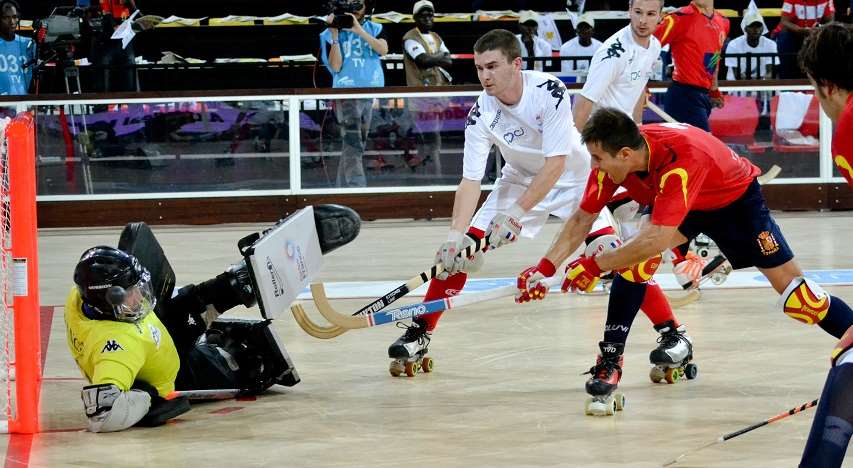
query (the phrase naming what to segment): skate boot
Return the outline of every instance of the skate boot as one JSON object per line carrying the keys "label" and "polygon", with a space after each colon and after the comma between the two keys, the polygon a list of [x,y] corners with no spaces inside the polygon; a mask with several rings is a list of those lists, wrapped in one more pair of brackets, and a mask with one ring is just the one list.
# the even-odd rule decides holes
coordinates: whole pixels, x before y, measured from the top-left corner
{"label": "skate boot", "polygon": [[620,393],[614,393],[622,374],[624,343],[614,343],[601,341],[599,345],[601,353],[597,358],[596,364],[586,374],[592,374],[585,385],[586,391],[591,397],[585,400],[585,414],[597,416],[612,415],[617,411],[621,411],[625,405],[625,396]]}
{"label": "skate boot", "polygon": [[710,280],[713,284],[718,285],[723,283],[732,270],[731,266],[714,241],[704,234],[699,234],[691,241],[689,249],[706,262],[702,272],[700,283]]}
{"label": "skate boot", "polygon": [[650,371],[650,379],[655,383],[665,380],[670,384],[674,383],[684,377],[688,379],[695,379],[698,374],[698,367],[692,363],[693,357],[692,338],[686,334],[686,326],[682,325],[676,328],[673,321],[667,321],[654,327],[661,335],[658,339],[659,346],[650,353],[650,360],[652,367]]}
{"label": "skate boot", "polygon": [[397,327],[406,328],[405,333],[389,347],[388,354],[392,361],[388,370],[392,376],[397,377],[404,373],[409,377],[413,377],[420,370],[425,373],[431,372],[433,368],[433,360],[426,356],[431,338],[431,333],[427,331],[427,326],[425,322],[415,318],[411,326],[399,323]]}

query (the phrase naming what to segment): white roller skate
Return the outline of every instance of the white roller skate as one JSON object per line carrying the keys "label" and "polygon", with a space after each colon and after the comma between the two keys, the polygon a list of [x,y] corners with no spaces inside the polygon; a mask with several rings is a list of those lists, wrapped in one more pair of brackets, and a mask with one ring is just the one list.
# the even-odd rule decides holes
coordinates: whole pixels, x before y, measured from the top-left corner
{"label": "white roller skate", "polygon": [[427,330],[425,322],[415,319],[410,326],[398,322],[398,327],[406,329],[405,333],[389,347],[388,354],[392,361],[388,370],[392,376],[397,377],[404,374],[409,377],[414,377],[419,370],[425,373],[431,372],[433,368],[433,359],[426,356],[431,335]]}
{"label": "white roller skate", "polygon": [[624,408],[626,401],[625,396],[620,393],[614,393],[622,374],[624,343],[614,343],[601,341],[599,345],[601,352],[598,356],[596,364],[586,374],[591,374],[585,385],[586,392],[592,396],[585,401],[585,414],[596,416],[612,415]]}
{"label": "white roller skate", "polygon": [[667,321],[654,327],[661,335],[658,339],[659,346],[650,353],[650,362],[652,366],[650,373],[650,378],[655,384],[664,380],[668,383],[672,384],[684,377],[691,380],[696,378],[698,374],[698,367],[692,363],[693,353],[692,338],[686,334],[686,326],[682,325],[676,328],[673,321]]}
{"label": "white roller skate", "polygon": [[700,283],[710,280],[713,284],[718,285],[724,283],[732,270],[731,266],[714,241],[704,234],[699,234],[690,243],[689,250],[693,252],[705,262],[705,266],[702,272]]}

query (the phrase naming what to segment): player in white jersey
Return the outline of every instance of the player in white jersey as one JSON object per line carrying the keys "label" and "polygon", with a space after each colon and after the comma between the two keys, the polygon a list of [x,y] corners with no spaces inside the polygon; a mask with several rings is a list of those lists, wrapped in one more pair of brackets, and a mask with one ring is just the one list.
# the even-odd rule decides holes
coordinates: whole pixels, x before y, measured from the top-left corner
{"label": "player in white jersey", "polygon": [[[463,175],[455,196],[450,232],[434,258],[445,265],[446,273],[431,281],[425,300],[433,300],[458,294],[466,282],[467,272],[476,271],[482,263],[482,255],[466,258],[456,256],[476,238],[487,236],[491,249],[513,241],[519,236],[532,237],[540,230],[551,213],[564,219],[579,205],[590,170],[590,156],[580,142],[579,133],[572,123],[570,99],[562,82],[552,75],[535,71],[522,71],[521,51],[516,37],[507,30],[489,31],[477,41],[474,48],[478,76],[484,90],[468,114],[465,132]],[[401,375],[407,361],[421,362],[440,314],[431,314],[415,320],[402,336],[389,347],[392,375]],[[493,190],[475,215],[491,145],[497,146],[505,163]]]}

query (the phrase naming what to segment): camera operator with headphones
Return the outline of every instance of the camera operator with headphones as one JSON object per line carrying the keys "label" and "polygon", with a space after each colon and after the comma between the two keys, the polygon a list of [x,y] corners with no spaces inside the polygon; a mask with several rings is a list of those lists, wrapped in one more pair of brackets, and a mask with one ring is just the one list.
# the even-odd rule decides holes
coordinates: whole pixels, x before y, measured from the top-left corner
{"label": "camera operator with headphones", "polygon": [[0,4],[0,95],[26,95],[32,80],[32,71],[35,64],[35,44],[31,39],[19,36],[16,32],[18,27],[20,7],[14,0],[2,0]]}
{"label": "camera operator with headphones", "polygon": [[[320,34],[322,62],[332,75],[333,88],[384,87],[384,75],[380,58],[389,51],[382,25],[365,19],[366,12],[372,9],[372,0],[331,0],[332,12],[327,18],[328,28]],[[337,173],[337,187],[362,187],[367,185],[362,159],[370,127],[373,99],[342,99],[336,101],[335,110],[342,133],[343,143]]]}

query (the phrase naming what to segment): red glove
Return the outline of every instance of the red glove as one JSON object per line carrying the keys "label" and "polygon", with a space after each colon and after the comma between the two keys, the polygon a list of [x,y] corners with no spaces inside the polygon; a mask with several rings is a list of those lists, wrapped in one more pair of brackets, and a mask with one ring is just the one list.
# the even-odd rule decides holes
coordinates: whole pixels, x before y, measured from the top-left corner
{"label": "red glove", "polygon": [[589,292],[593,290],[597,284],[602,273],[594,257],[581,256],[566,267],[566,275],[561,287],[562,292],[566,292],[570,290],[574,292],[580,291]]}
{"label": "red glove", "polygon": [[515,298],[516,303],[521,303],[528,302],[532,300],[540,300],[544,298],[548,291],[547,287],[541,283],[541,280],[553,276],[556,272],[556,268],[551,261],[543,257],[537,265],[528,268],[519,274],[517,284],[519,291]]}

